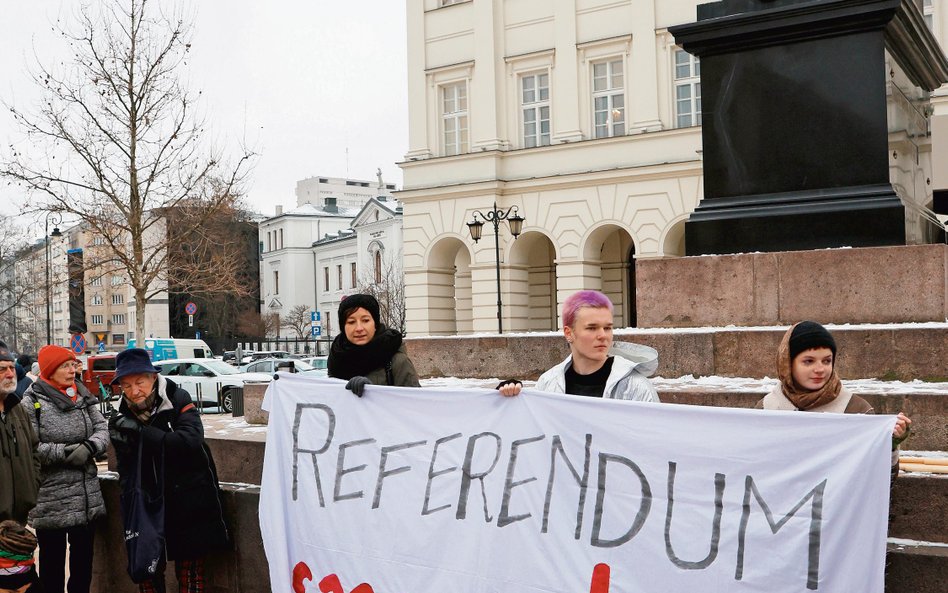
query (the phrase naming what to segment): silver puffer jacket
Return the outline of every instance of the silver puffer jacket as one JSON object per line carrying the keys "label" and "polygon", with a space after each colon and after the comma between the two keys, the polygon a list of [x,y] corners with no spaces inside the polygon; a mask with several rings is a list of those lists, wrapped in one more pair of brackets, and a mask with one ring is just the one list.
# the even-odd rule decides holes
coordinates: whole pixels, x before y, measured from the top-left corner
{"label": "silver puffer jacket", "polygon": [[[87,524],[96,518],[105,515],[105,507],[99,484],[96,465],[91,458],[83,468],[65,465],[65,445],[89,442],[96,455],[105,452],[109,442],[108,423],[98,408],[98,401],[81,383],[77,383],[78,396],[76,402],[41,379],[29,386],[20,405],[25,407],[39,441],[37,450],[41,466],[41,482],[36,506],[30,514],[30,522],[36,529],[58,529]],[[40,405],[38,414],[34,405],[37,401]]]}
{"label": "silver puffer jacket", "polygon": [[[609,399],[655,402],[660,401],[655,387],[647,377],[654,373],[658,366],[658,352],[650,347],[629,342],[615,342],[609,352],[614,358],[612,369],[605,386],[603,397]],[[538,380],[534,389],[557,393],[565,393],[565,372],[573,362],[570,355],[564,361],[544,373]]]}

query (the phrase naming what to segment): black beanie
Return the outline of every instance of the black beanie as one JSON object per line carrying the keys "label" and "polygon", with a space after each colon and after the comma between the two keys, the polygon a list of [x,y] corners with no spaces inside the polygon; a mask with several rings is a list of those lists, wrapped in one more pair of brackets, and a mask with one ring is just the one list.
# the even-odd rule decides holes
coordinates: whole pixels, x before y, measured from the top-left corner
{"label": "black beanie", "polygon": [[834,339],[830,333],[820,324],[812,321],[804,321],[797,324],[792,331],[789,341],[789,348],[790,360],[793,361],[797,355],[809,349],[825,347],[831,350],[835,359],[837,348]]}
{"label": "black beanie", "polygon": [[378,301],[372,295],[366,294],[354,294],[347,297],[341,301],[338,311],[339,331],[342,332],[346,324],[347,317],[358,308],[362,308],[369,312],[373,319],[377,329],[381,327],[380,320],[380,309]]}

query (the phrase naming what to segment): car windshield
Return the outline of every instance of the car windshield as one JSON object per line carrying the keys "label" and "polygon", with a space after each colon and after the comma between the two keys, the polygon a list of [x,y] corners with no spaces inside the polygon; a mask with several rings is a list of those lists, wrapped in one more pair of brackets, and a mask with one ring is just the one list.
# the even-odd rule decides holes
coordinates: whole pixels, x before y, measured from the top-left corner
{"label": "car windshield", "polygon": [[213,359],[202,359],[201,363],[218,374],[221,375],[231,375],[240,372],[232,366],[219,360]]}

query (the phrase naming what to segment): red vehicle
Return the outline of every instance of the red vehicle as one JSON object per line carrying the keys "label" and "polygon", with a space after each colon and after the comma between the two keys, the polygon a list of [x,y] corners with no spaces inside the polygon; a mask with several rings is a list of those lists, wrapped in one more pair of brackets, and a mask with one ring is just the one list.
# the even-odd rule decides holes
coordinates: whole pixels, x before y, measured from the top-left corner
{"label": "red vehicle", "polygon": [[104,353],[86,356],[84,360],[81,375],[81,382],[102,401],[108,400],[115,396],[120,395],[120,389],[116,386],[111,386],[110,384],[115,374],[117,353]]}

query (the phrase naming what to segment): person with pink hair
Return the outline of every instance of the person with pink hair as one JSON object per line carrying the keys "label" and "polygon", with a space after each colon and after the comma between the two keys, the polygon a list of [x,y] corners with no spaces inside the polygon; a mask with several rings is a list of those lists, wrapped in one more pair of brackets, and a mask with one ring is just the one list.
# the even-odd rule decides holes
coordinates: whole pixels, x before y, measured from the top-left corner
{"label": "person with pink hair", "polygon": [[[612,399],[654,402],[660,401],[656,390],[648,378],[658,367],[658,352],[652,348],[638,344],[613,342],[613,304],[607,296],[598,291],[584,290],[573,294],[564,301],[562,316],[563,332],[570,349],[570,355],[562,362],[541,375],[535,388],[542,391]],[[519,395],[521,388],[520,381],[506,381],[497,387],[503,396]]]}

